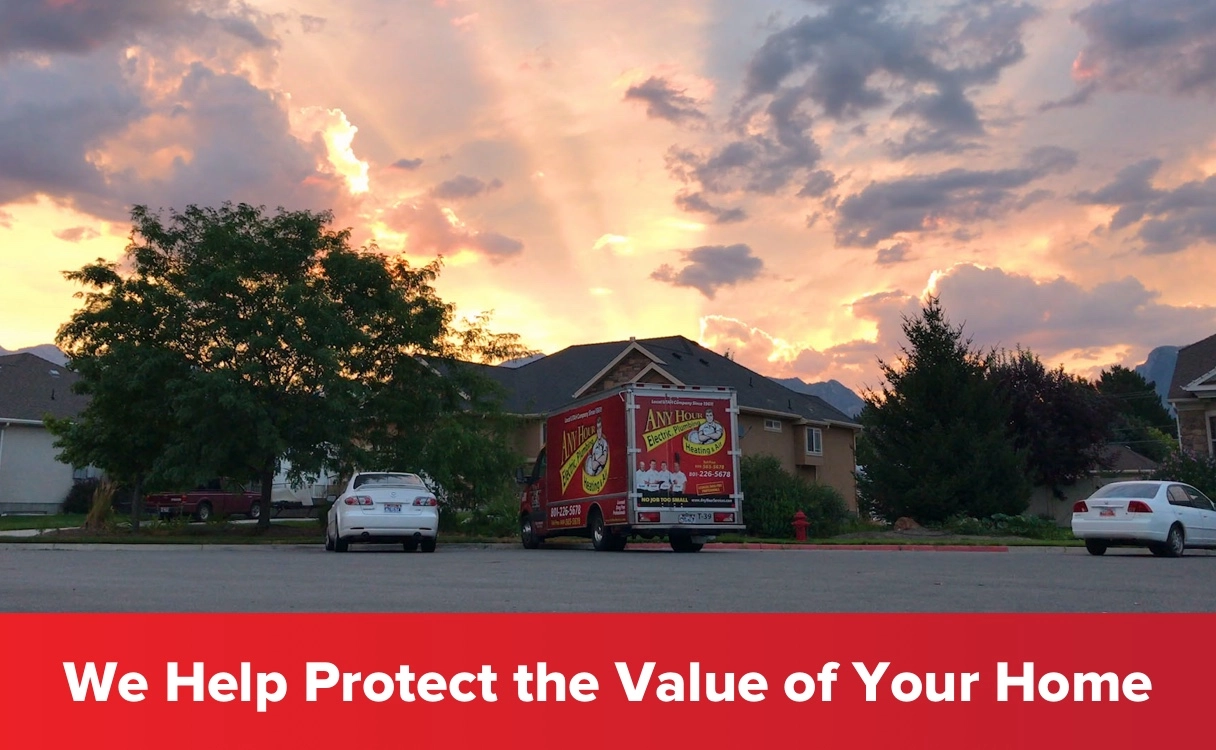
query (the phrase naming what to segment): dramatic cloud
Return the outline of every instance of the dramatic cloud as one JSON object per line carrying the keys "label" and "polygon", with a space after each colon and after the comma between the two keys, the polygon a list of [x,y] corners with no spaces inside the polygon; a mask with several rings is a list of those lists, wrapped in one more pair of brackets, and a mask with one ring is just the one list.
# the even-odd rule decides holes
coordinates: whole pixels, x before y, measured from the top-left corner
{"label": "dramatic cloud", "polygon": [[885,248],[879,249],[876,256],[876,263],[879,265],[896,265],[907,261],[911,246],[909,242],[900,242]]}
{"label": "dramatic cloud", "polygon": [[0,228],[12,228],[14,218],[12,214],[0,209]]}
{"label": "dramatic cloud", "polygon": [[1080,87],[1076,91],[1069,95],[1058,100],[1047,102],[1039,106],[1039,112],[1046,112],[1051,110],[1081,106],[1088,103],[1093,97],[1097,90],[1097,84],[1091,81]]}
{"label": "dramatic cloud", "polygon": [[76,0],[72,2],[49,2],[45,0],[6,0],[0,6],[0,58],[9,53],[23,51],[50,53],[87,53],[113,40],[124,41],[132,39],[141,30],[182,20],[186,16],[189,4],[188,0]]}
{"label": "dramatic cloud", "polygon": [[1095,82],[1102,87],[1114,90],[1138,90],[1152,93],[1165,92],[1180,94],[1216,94],[1216,6],[1209,0],[1098,0],[1074,15],[1074,19],[1087,33],[1088,43],[1074,64],[1074,75],[1082,82]]}
{"label": "dramatic cloud", "polygon": [[503,183],[497,178],[492,180],[488,183],[480,179],[464,175],[460,175],[441,183],[431,191],[434,196],[442,200],[456,200],[472,198],[486,192],[490,192],[501,188]]}
{"label": "dramatic cloud", "polygon": [[90,227],[80,226],[65,229],[60,231],[54,232],[54,236],[62,240],[75,243],[96,238],[101,235],[98,231]]}
{"label": "dramatic cloud", "polygon": [[442,208],[430,199],[396,206],[383,217],[385,225],[394,231],[408,234],[407,249],[411,254],[422,255],[429,254],[449,256],[463,250],[481,254],[493,263],[498,263],[519,255],[525,247],[521,241],[495,232],[472,230],[449,209]]}
{"label": "dramatic cloud", "polygon": [[811,174],[798,194],[799,197],[818,198],[825,196],[830,190],[836,186],[837,182],[835,175],[831,172],[826,170],[819,170],[812,173]]}
{"label": "dramatic cloud", "polygon": [[391,164],[391,167],[404,170],[410,171],[418,169],[423,163],[423,158],[401,158]]}
{"label": "dramatic cloud", "polygon": [[301,31],[306,34],[322,32],[327,22],[327,18],[304,14],[300,16]]}
{"label": "dramatic cloud", "polygon": [[977,86],[995,84],[1002,71],[1025,58],[1022,35],[1026,24],[1039,14],[1030,3],[998,0],[950,5],[939,18],[926,18],[899,16],[899,4],[882,0],[814,0],[824,11],[801,19],[770,36],[750,61],[745,75],[745,102],[765,96],[793,98],[787,109],[794,112],[803,102],[812,103],[827,117],[837,120],[853,119],[869,111],[894,105],[891,116],[912,122],[901,141],[889,144],[898,157],[919,153],[960,151],[985,132],[983,121],[968,92]]}
{"label": "dramatic cloud", "polygon": [[[293,133],[284,96],[253,81],[274,67],[277,42],[265,34],[272,22],[247,6],[218,0],[201,4],[77,1],[69,4],[9,3],[1,11],[24,32],[20,39],[25,48],[63,52],[51,58],[10,57],[3,68],[6,95],[0,98],[0,204],[45,195],[99,217],[123,220],[131,203],[152,203],[162,206],[237,200],[296,208],[329,208],[340,202],[342,179],[319,169],[327,159],[324,140],[301,140]],[[131,47],[128,31],[137,35],[152,23],[158,27]],[[13,27],[0,23],[0,37]]]}
{"label": "dramatic cloud", "polygon": [[821,150],[809,134],[811,123],[810,115],[799,110],[801,103],[797,95],[788,93],[774,98],[758,118],[758,131],[711,150],[696,150],[673,147],[667,154],[667,166],[670,173],[682,182],[699,184],[702,191],[717,194],[741,192],[771,195],[802,178],[817,165],[821,157]]}
{"label": "dramatic cloud", "polygon": [[679,124],[692,120],[699,121],[706,117],[700,108],[702,103],[686,94],[684,89],[677,89],[664,78],[653,76],[642,83],[631,86],[625,93],[624,99],[646,103],[646,113],[650,118],[663,119]]}
{"label": "dramatic cloud", "polygon": [[[1090,372],[1114,363],[1109,357],[1112,351],[1130,352],[1133,359],[1164,343],[1186,343],[1207,336],[1216,325],[1216,306],[1187,307],[1164,304],[1161,293],[1149,289],[1132,277],[1085,287],[1066,279],[1040,280],[998,269],[962,264],[934,276],[933,288],[952,323],[964,325],[964,332],[979,349],[1027,347],[1051,364],[1066,361],[1072,369]],[[849,341],[819,350],[788,341],[739,320],[713,315],[701,319],[702,342],[711,342],[717,351],[728,348],[737,353],[738,362],[772,376],[796,376],[811,380],[834,378],[872,387],[878,384],[877,358],[890,360],[905,342],[902,331],[903,316],[916,315],[921,306],[921,297],[896,290],[866,295],[848,305],[854,318],[872,323],[877,333],[873,339]]]}
{"label": "dramatic cloud", "polygon": [[727,209],[711,204],[702,193],[681,193],[675,197],[675,204],[684,211],[706,213],[714,216],[714,223],[722,224],[742,221],[747,218],[746,212],[740,208]]}
{"label": "dramatic cloud", "polygon": [[1152,180],[1163,164],[1156,158],[1144,160],[1120,170],[1113,181],[1097,190],[1078,194],[1075,199],[1084,204],[1118,207],[1107,228],[1113,232],[1138,224],[1137,237],[1145,254],[1162,254],[1178,252],[1200,242],[1216,243],[1216,176],[1188,182],[1171,189],[1157,189],[1152,184]]}
{"label": "dramatic cloud", "polygon": [[954,224],[998,217],[1016,208],[1021,198],[1016,190],[1044,177],[1071,170],[1077,162],[1077,153],[1065,149],[1043,146],[1030,152],[1019,167],[991,170],[972,170],[957,168],[933,174],[904,177],[884,182],[873,182],[859,192],[849,196],[840,203],[835,225],[837,242],[843,245],[872,247],[901,233],[918,234],[942,229]]}
{"label": "dramatic cloud", "polygon": [[686,265],[678,271],[665,263],[652,273],[651,278],[674,285],[695,288],[708,298],[712,299],[719,288],[733,285],[756,278],[764,268],[763,260],[753,255],[750,247],[743,243],[729,246],[704,246],[682,252]]}

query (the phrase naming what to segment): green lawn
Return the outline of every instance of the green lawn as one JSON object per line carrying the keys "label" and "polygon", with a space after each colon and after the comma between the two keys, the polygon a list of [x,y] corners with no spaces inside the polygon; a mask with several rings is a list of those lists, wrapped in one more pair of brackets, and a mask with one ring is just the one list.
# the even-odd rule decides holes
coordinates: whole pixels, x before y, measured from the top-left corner
{"label": "green lawn", "polygon": [[84,524],[85,514],[62,514],[60,515],[22,515],[0,516],[0,531],[9,530],[59,528],[77,527]]}

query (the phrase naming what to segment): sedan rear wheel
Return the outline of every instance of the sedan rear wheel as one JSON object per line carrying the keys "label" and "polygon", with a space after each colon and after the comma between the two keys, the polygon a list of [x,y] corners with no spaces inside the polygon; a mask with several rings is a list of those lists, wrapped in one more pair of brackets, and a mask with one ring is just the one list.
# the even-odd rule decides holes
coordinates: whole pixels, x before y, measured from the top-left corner
{"label": "sedan rear wheel", "polygon": [[429,538],[422,538],[420,544],[421,551],[424,553],[431,553],[435,552],[437,545],[437,537],[431,537]]}
{"label": "sedan rear wheel", "polygon": [[1175,523],[1170,529],[1169,534],[1165,542],[1165,556],[1170,557],[1182,557],[1185,547],[1185,532],[1180,524]]}
{"label": "sedan rear wheel", "polygon": [[335,549],[334,539],[330,535],[328,528],[325,533],[325,551],[334,551]]}
{"label": "sedan rear wheel", "polygon": [[1085,542],[1085,546],[1088,552],[1092,555],[1099,556],[1104,555],[1108,548],[1108,545],[1104,542],[1099,540],[1087,539]]}

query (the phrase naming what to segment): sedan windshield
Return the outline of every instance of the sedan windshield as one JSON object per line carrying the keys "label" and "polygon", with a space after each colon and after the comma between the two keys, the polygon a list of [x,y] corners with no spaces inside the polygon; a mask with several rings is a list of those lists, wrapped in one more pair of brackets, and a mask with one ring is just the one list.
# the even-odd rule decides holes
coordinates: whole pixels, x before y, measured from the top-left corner
{"label": "sedan windshield", "polygon": [[413,474],[361,474],[355,478],[354,488],[402,487],[425,489],[425,485],[419,477]]}
{"label": "sedan windshield", "polygon": [[1160,485],[1146,482],[1106,485],[1094,493],[1091,497],[1096,498],[1151,498],[1156,496]]}

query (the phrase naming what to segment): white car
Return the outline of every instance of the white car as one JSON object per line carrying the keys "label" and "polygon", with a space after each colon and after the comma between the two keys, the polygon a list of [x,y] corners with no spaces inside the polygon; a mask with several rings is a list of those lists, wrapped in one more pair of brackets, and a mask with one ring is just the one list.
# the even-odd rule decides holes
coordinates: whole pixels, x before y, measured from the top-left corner
{"label": "white car", "polygon": [[412,473],[362,472],[354,475],[329,509],[327,517],[325,547],[327,551],[346,552],[352,543],[370,543],[374,544],[401,543],[407,553],[420,548],[424,552],[434,552],[437,544],[439,510],[436,498],[420,477]]}
{"label": "white car", "polygon": [[1074,536],[1084,540],[1087,550],[1094,555],[1102,555],[1111,546],[1146,546],[1155,556],[1180,557],[1186,547],[1201,548],[1216,548],[1216,507],[1208,497],[1192,486],[1177,482],[1161,481],[1127,481],[1107,484],[1087,498],[1074,504],[1071,526]]}

